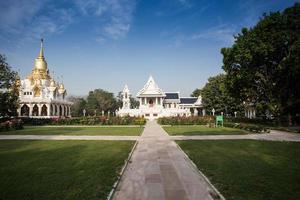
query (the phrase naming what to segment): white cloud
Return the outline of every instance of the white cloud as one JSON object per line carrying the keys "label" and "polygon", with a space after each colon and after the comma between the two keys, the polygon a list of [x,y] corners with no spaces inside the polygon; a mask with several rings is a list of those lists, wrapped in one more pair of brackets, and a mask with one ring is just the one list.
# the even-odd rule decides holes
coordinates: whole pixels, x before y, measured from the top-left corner
{"label": "white cloud", "polygon": [[22,1],[14,0],[10,1],[0,1],[0,32],[1,38],[7,41],[13,40],[18,43],[26,40],[30,40],[42,37],[48,35],[60,33],[73,21],[72,12],[73,11],[62,8],[57,8],[47,0],[20,0]]}
{"label": "white cloud", "polygon": [[88,15],[92,15],[99,18],[98,38],[101,38],[101,41],[109,38],[118,40],[116,39],[124,38],[130,30],[133,16],[135,10],[136,4],[136,0],[77,0],[76,3],[78,7],[79,7],[83,14]]}
{"label": "white cloud", "polygon": [[230,25],[223,24],[205,30],[192,35],[190,38],[190,40],[208,39],[224,43],[225,44],[232,44],[234,41],[234,34],[236,34],[236,29],[234,26]]}

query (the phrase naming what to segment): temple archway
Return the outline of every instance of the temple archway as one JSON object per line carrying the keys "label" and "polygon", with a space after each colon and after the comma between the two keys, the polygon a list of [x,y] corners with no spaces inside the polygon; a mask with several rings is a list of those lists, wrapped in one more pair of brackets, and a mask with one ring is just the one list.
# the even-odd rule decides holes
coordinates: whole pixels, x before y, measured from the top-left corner
{"label": "temple archway", "polygon": [[36,104],[33,106],[32,115],[33,116],[38,116],[39,114],[39,109],[37,105]]}
{"label": "temple archway", "polygon": [[21,108],[21,116],[29,116],[29,108],[25,103]]}
{"label": "temple archway", "polygon": [[48,115],[47,110],[47,106],[44,104],[41,109],[41,116],[47,116]]}
{"label": "temple archway", "polygon": [[149,106],[152,107],[153,107],[153,100],[151,98],[149,101]]}
{"label": "temple archway", "polygon": [[62,116],[62,106],[60,104],[59,109],[59,116]]}

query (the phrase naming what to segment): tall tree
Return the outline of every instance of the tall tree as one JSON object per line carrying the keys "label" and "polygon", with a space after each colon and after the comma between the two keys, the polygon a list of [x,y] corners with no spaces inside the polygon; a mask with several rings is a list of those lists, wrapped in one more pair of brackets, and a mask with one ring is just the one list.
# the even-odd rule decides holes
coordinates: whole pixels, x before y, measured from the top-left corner
{"label": "tall tree", "polygon": [[19,79],[17,81],[17,73],[13,71],[7,62],[5,56],[0,54],[0,106],[0,117],[6,117],[15,116],[17,115],[18,101],[18,95]]}
{"label": "tall tree", "polygon": [[209,112],[211,112],[213,108],[214,110],[215,108],[216,113],[220,114],[222,112],[225,114],[233,115],[235,111],[240,111],[241,109],[240,104],[237,103],[234,98],[231,97],[227,91],[225,83],[226,75],[222,74],[219,74],[219,75],[212,77],[209,78],[208,81],[204,87],[200,90],[198,90],[201,94],[202,98],[202,102],[205,109]]}
{"label": "tall tree", "polygon": [[192,92],[191,97],[199,97],[201,94],[201,89],[198,88],[196,89]]}
{"label": "tall tree", "polygon": [[281,115],[296,115],[300,110],[300,89],[298,81],[300,74],[300,4],[296,3],[293,7],[288,8],[281,13],[277,12],[264,15],[255,27],[248,29],[244,27],[239,35],[235,36],[235,42],[231,48],[224,48],[220,51],[223,55],[223,68],[227,74],[227,80],[226,78],[227,87],[231,95],[238,99],[247,103],[252,103],[256,105],[257,109],[264,112],[267,108],[274,116]]}
{"label": "tall tree", "polygon": [[110,111],[111,113],[115,111],[118,107],[117,106],[117,102],[115,96],[114,98],[114,94],[104,90],[100,89],[95,89],[94,91],[90,91],[88,96],[87,99],[87,105],[86,103],[88,113],[91,115],[93,115],[96,113],[94,112],[99,113],[103,111],[106,112]]}
{"label": "tall tree", "polygon": [[69,98],[68,96],[68,100],[72,102],[73,104],[71,108],[72,114],[72,116],[78,117],[83,116],[83,110],[86,109],[86,104],[87,104],[86,100],[82,97],[80,97],[70,96]]}

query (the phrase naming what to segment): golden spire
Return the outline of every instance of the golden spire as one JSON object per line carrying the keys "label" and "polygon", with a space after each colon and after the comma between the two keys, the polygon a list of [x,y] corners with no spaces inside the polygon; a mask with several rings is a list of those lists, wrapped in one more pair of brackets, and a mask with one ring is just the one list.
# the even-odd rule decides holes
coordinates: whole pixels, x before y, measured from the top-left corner
{"label": "golden spire", "polygon": [[41,38],[40,50],[39,54],[39,58],[43,58],[44,56],[43,42],[43,38]]}
{"label": "golden spire", "polygon": [[41,42],[39,55],[35,60],[35,69],[42,70],[46,75],[47,69],[47,63],[44,57],[43,41],[43,39],[41,39]]}

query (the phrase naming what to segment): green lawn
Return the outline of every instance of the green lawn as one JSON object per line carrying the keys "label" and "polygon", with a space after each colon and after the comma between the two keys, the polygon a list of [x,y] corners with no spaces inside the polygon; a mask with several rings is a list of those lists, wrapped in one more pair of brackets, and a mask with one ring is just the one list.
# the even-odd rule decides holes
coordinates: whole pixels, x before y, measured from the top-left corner
{"label": "green lawn", "polygon": [[5,135],[59,135],[117,135],[136,136],[141,134],[143,130],[143,127],[65,127],[54,127],[32,126],[25,126],[24,129],[20,130],[4,132],[0,132],[0,134]]}
{"label": "green lawn", "polygon": [[257,141],[241,140],[229,141],[177,141],[181,147],[195,163],[198,167],[211,181],[227,199],[242,200],[248,199],[251,200],[264,200],[268,199],[277,200],[300,199],[300,143],[294,142],[279,142]]}
{"label": "green lawn", "polygon": [[232,128],[223,127],[211,128],[201,125],[182,125],[180,126],[167,126],[163,127],[168,133],[170,135],[231,135],[244,134],[248,134],[250,133],[244,130]]}
{"label": "green lawn", "polygon": [[42,200],[65,199],[79,200],[88,199],[106,199],[117,177],[118,172],[120,171],[134,143],[127,141],[0,141],[0,199],[7,200],[11,200],[44,199]]}

